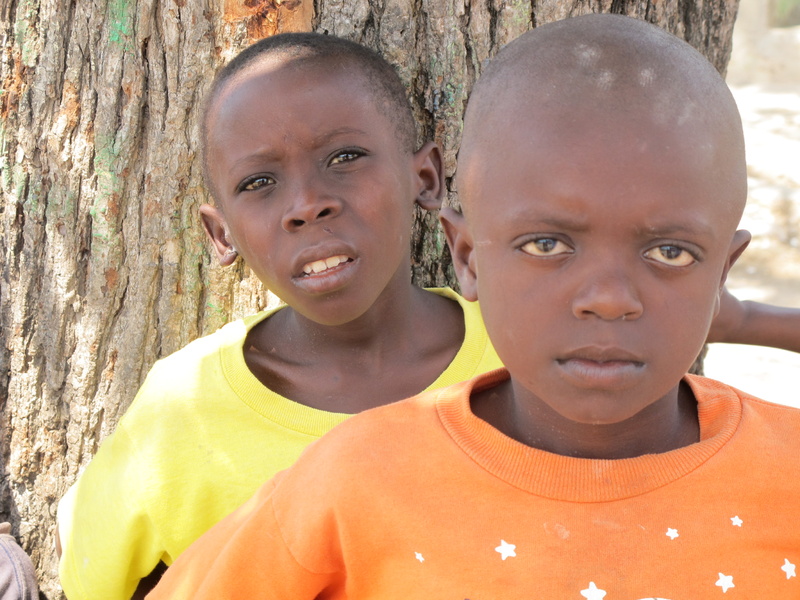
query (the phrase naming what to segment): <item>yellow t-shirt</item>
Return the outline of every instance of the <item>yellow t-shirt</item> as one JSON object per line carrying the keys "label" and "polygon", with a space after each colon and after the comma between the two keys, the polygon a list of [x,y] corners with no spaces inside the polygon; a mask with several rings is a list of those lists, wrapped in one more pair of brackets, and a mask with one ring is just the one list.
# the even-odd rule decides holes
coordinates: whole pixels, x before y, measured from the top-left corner
{"label": "yellow t-shirt", "polygon": [[[275,312],[268,311],[233,322],[155,364],[115,432],[104,441],[95,457],[59,504],[58,521],[63,552],[59,572],[64,591],[69,600],[129,600],[140,580],[163,561],[168,565],[202,533],[249,498],[262,483],[294,462],[305,447],[351,415],[322,411],[293,402],[269,390],[250,372],[244,360],[243,346],[248,330]],[[450,289],[431,290],[460,304],[465,315],[465,339],[451,364],[428,389],[438,389],[502,366],[486,334],[477,304],[466,301]]]}

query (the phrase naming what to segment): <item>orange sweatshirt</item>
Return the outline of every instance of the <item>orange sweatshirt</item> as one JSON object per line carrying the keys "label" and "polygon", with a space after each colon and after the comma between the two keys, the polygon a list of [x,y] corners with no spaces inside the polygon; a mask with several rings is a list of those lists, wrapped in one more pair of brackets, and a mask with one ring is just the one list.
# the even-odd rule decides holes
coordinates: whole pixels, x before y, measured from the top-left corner
{"label": "orange sweatshirt", "polygon": [[508,373],[496,371],[462,384],[368,412],[348,420],[307,450],[296,465],[266,484],[248,503],[217,525],[180,557],[148,599],[331,599],[430,600],[549,599],[601,600],[749,598],[800,599],[796,565],[800,564],[800,410],[761,401],[715,381],[688,376],[698,403],[702,441],[667,453],[620,460],[575,459],[536,450],[512,440],[471,414],[469,394],[504,381]]}

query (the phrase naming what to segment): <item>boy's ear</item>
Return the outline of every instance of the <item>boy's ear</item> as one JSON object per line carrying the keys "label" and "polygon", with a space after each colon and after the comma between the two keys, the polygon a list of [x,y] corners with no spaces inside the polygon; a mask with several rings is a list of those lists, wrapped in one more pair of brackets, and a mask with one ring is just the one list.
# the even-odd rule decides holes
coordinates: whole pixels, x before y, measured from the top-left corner
{"label": "boy's ear", "polygon": [[477,282],[477,270],[472,235],[467,226],[466,220],[463,214],[449,207],[444,207],[440,209],[439,218],[443,227],[452,258],[454,269],[460,285],[462,297],[470,301],[478,301]]}
{"label": "boy's ear", "polygon": [[728,256],[724,267],[719,285],[719,293],[717,297],[717,304],[715,308],[715,315],[719,313],[721,298],[727,278],[729,272],[731,268],[742,254],[749,244],[751,240],[751,235],[749,231],[741,229],[735,232],[728,250]]}
{"label": "boy's ear", "polygon": [[751,235],[749,231],[742,229],[735,232],[728,250],[728,257],[723,272],[720,284],[720,290],[724,287],[730,268],[732,267],[750,243],[751,239]]}
{"label": "boy's ear", "polygon": [[217,208],[208,204],[202,204],[199,209],[202,224],[207,235],[215,251],[216,255],[222,267],[231,265],[236,259],[238,254],[231,242],[226,223],[222,212]]}
{"label": "boy's ear", "polygon": [[418,187],[419,191],[416,198],[416,203],[425,210],[436,210],[440,208],[445,189],[444,180],[444,165],[440,149],[436,143],[428,142],[414,153],[414,164],[418,179]]}

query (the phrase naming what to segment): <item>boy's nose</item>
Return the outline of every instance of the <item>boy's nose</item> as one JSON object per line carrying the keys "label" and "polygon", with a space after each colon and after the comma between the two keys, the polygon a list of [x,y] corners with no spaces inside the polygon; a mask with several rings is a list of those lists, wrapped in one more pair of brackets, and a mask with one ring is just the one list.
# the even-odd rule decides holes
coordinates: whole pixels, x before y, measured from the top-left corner
{"label": "boy's nose", "polygon": [[313,185],[303,185],[294,191],[291,202],[282,219],[282,228],[288,232],[295,232],[304,226],[315,222],[332,218],[341,213],[342,205],[340,200],[322,191],[315,189]]}
{"label": "boy's nose", "polygon": [[573,313],[578,319],[583,319],[596,317],[605,320],[636,320],[643,314],[643,306],[630,275],[625,270],[623,266],[616,268],[596,268],[582,278],[572,304]]}

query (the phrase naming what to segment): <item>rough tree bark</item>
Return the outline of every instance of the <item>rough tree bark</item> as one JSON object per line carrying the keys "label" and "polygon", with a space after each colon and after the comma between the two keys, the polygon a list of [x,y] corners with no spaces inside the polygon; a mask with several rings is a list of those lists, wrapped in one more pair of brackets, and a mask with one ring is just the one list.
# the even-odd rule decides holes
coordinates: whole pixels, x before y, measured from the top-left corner
{"label": "rough tree bark", "polygon": [[[378,49],[399,67],[425,138],[435,138],[444,148],[448,181],[452,182],[465,100],[483,64],[506,42],[535,25],[588,12],[615,12],[647,19],[688,40],[723,72],[729,57],[737,0],[196,0],[0,0],[0,194],[0,428],[1,469],[0,520],[11,520],[39,570],[43,592],[49,598],[60,597],[53,543],[55,503],[118,421],[152,362],[233,317],[263,308],[270,298],[242,267],[225,272],[212,264],[197,220],[196,207],[206,199],[198,156],[200,103],[218,66],[252,40],[281,31],[314,29],[354,39]],[[413,275],[419,284],[451,283],[448,254],[433,215],[419,215],[415,229]],[[448,203],[457,201],[451,184]]]}

